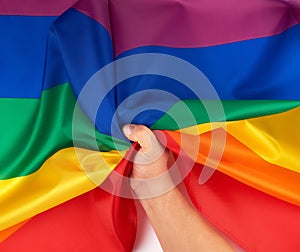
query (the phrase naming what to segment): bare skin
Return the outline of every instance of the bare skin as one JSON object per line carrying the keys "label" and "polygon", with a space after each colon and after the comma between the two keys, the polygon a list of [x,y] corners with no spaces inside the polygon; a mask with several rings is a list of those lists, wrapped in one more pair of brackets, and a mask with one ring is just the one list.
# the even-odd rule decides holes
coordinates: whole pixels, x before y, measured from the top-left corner
{"label": "bare skin", "polygon": [[123,130],[126,137],[132,141],[138,142],[141,148],[134,158],[134,162],[132,174],[132,179],[143,180],[140,184],[134,182],[130,185],[137,196],[141,195],[140,202],[150,220],[162,247],[164,251],[176,252],[203,251],[213,252],[220,251],[234,251],[228,242],[215,230],[207,222],[194,208],[175,185],[167,192],[161,195],[151,198],[143,199],[142,194],[152,191],[151,184],[146,181],[150,179],[164,175],[163,181],[168,184],[172,183],[172,179],[168,174],[168,162],[171,157],[170,153],[163,149],[151,130],[144,126],[140,125],[124,125]]}

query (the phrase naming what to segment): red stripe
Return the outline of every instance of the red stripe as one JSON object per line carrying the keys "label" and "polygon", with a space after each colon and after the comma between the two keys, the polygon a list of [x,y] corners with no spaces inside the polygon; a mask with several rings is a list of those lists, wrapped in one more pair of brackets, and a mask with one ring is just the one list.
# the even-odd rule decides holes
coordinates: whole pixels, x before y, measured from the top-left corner
{"label": "red stripe", "polygon": [[54,252],[87,251],[91,252],[108,251],[116,252],[125,251],[131,251],[134,243],[136,230],[136,214],[134,205],[131,201],[120,198],[107,193],[98,188],[94,190],[36,216],[0,244],[0,251],[9,251]]}
{"label": "red stripe", "polygon": [[246,251],[257,251],[266,252],[264,251],[280,252],[284,251],[295,252],[299,251],[300,245],[299,233],[300,221],[300,208],[296,206],[280,200],[243,184],[217,171],[213,175],[205,184],[199,185],[198,180],[202,167],[196,164],[192,171],[185,180],[186,187],[194,204],[211,222],[222,230],[238,244],[246,249]]}

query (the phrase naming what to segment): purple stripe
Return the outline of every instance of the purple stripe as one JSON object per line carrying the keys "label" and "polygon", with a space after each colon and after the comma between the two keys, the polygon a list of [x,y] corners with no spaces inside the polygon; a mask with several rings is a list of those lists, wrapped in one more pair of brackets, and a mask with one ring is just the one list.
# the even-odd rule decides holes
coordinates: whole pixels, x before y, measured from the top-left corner
{"label": "purple stripe", "polygon": [[42,0],[0,0],[0,15],[13,15],[36,16],[58,16],[79,0],[50,0],[52,1]]}
{"label": "purple stripe", "polygon": [[112,0],[110,3],[110,14],[115,53],[117,55],[129,49],[150,45],[187,48],[209,46],[257,38],[270,36],[278,34],[299,22],[289,3],[281,1],[259,0],[244,1],[238,0],[215,1],[213,0],[163,0],[159,1],[147,0]]}

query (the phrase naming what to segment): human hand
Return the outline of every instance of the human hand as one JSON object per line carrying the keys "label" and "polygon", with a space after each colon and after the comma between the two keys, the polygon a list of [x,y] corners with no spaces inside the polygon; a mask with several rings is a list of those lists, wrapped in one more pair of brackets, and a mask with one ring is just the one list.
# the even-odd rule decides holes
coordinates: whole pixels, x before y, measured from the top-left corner
{"label": "human hand", "polygon": [[[136,154],[133,161],[133,168],[131,176],[132,180],[130,185],[137,195],[143,195],[146,197],[151,196],[155,196],[165,192],[174,186],[171,178],[168,173],[168,162],[171,156],[168,150],[165,150],[163,146],[159,142],[152,131],[148,128],[142,125],[138,125],[128,124],[123,127],[123,131],[125,136],[130,140],[138,143],[141,148]],[[147,196],[141,192],[146,192]],[[156,195],[149,195],[154,194]]]}

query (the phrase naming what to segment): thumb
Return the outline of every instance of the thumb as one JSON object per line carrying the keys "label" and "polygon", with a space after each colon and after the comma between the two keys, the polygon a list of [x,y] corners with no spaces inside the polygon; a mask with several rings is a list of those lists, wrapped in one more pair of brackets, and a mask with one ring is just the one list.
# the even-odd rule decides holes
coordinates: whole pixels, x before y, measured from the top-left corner
{"label": "thumb", "polygon": [[128,125],[123,126],[123,132],[126,137],[130,140],[136,142],[138,142],[141,147],[142,152],[147,153],[147,152],[151,151],[152,147],[157,144],[157,142],[156,138],[151,130],[145,126],[141,125],[127,124]]}
{"label": "thumb", "polygon": [[123,127],[123,131],[125,136],[130,140],[136,142],[138,142],[141,147],[140,151],[137,154],[135,158],[135,162],[139,164],[148,164],[154,162],[164,154],[164,148],[159,142],[152,131],[148,128],[146,126],[140,125],[128,124],[124,126]]}

